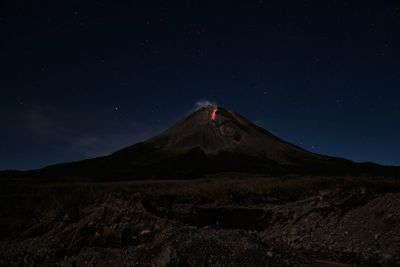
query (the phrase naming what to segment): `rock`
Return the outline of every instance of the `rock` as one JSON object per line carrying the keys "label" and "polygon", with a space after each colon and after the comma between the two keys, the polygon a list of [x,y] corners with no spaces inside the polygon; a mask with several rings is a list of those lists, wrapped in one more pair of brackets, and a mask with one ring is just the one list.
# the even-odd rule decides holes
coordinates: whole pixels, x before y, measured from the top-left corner
{"label": "rock", "polygon": [[393,259],[393,256],[389,254],[383,254],[382,257],[385,261],[388,261]]}
{"label": "rock", "polygon": [[96,230],[94,237],[95,235],[95,239],[99,239],[101,236]]}
{"label": "rock", "polygon": [[117,234],[113,228],[106,226],[104,226],[103,231],[102,238],[103,236],[103,241],[106,242],[116,241],[117,237]]}
{"label": "rock", "polygon": [[65,216],[63,217],[63,221],[66,222],[70,221],[71,218],[69,213],[65,214]]}
{"label": "rock", "polygon": [[187,265],[187,264],[184,259],[180,256],[174,248],[168,246],[163,249],[159,255],[155,257],[151,265],[153,267],[176,266],[183,266]]}
{"label": "rock", "polygon": [[29,260],[29,255],[25,255],[23,260],[25,264],[28,264],[29,263],[28,258]]}
{"label": "rock", "polygon": [[140,235],[146,235],[150,233],[152,231],[149,229],[144,229],[146,230],[142,230],[140,233]]}

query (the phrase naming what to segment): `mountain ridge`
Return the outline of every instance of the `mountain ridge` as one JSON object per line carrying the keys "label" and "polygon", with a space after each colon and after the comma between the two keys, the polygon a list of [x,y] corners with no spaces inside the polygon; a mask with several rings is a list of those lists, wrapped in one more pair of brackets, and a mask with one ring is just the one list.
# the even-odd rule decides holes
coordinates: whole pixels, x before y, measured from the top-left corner
{"label": "mountain ridge", "polygon": [[210,105],[198,109],[163,132],[147,140],[122,149],[106,156],[80,161],[49,166],[41,169],[22,172],[0,172],[0,176],[30,177],[46,179],[54,179],[62,177],[85,177],[96,180],[111,180],[148,179],[191,178],[200,177],[208,173],[229,172],[239,172],[260,173],[266,175],[299,174],[336,175],[388,175],[400,173],[400,167],[386,167],[371,163],[356,163],[346,159],[327,156],[313,153],[283,140],[237,113],[223,108]]}

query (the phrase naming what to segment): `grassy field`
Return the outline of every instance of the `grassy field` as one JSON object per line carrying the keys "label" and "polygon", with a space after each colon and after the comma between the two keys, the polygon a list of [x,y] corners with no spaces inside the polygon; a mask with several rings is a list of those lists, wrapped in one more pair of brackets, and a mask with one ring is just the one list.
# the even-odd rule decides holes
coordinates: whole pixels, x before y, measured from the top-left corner
{"label": "grassy field", "polygon": [[58,214],[63,214],[68,210],[81,208],[98,198],[110,192],[134,193],[139,192],[147,199],[157,205],[167,206],[178,203],[205,204],[224,204],[233,203],[247,205],[256,205],[264,203],[282,203],[299,199],[315,194],[322,190],[339,188],[345,190],[350,190],[363,187],[368,192],[374,192],[379,193],[400,191],[400,177],[334,177],[308,176],[266,177],[255,175],[250,176],[232,173],[225,173],[192,180],[153,180],[95,183],[90,181],[82,182],[74,181],[53,183],[22,180],[0,180],[0,236],[15,231],[32,223],[44,214],[50,211],[54,211]]}

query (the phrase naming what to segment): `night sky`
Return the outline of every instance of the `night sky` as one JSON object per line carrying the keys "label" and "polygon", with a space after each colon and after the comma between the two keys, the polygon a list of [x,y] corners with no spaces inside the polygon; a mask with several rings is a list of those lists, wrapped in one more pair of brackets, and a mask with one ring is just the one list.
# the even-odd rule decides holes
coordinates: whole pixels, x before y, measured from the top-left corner
{"label": "night sky", "polygon": [[395,1],[229,1],[189,1],[180,5],[171,5],[166,1],[147,1],[147,6],[139,6],[137,1],[68,1],[69,5],[62,5],[60,1],[33,1],[1,0],[0,8],[0,169],[33,169],[52,164],[79,160],[106,154],[151,137],[166,129],[195,109],[196,105],[206,101],[214,102],[227,109],[233,109],[279,137],[313,152],[342,157],[361,162],[368,161],[390,165],[400,165],[400,5]]}

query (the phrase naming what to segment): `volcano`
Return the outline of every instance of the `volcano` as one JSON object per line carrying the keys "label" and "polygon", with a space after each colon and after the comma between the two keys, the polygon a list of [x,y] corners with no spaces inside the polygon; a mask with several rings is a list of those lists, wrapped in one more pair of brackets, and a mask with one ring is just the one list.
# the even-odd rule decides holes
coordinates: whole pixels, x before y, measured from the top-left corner
{"label": "volcano", "polygon": [[284,141],[235,112],[210,105],[199,109],[177,123],[162,133],[144,142],[138,143],[107,156],[81,161],[51,166],[41,169],[11,175],[50,179],[65,177],[84,177],[97,180],[108,180],[143,179],[154,178],[158,179],[189,178],[199,177],[209,173],[234,172],[256,173],[266,175],[299,174],[336,175],[382,175],[399,173],[399,167],[385,167],[371,163],[357,163],[344,159],[316,154]]}
{"label": "volcano", "polygon": [[154,147],[160,151],[177,155],[186,153],[192,150],[199,150],[208,157],[212,158],[222,153],[230,153],[273,161],[280,164],[296,164],[300,158],[303,160],[312,160],[323,159],[323,157],[304,150],[286,142],[278,138],[266,130],[254,124],[234,111],[229,111],[222,108],[218,108],[210,105],[199,109],[161,134],[145,142],[145,144]]}

